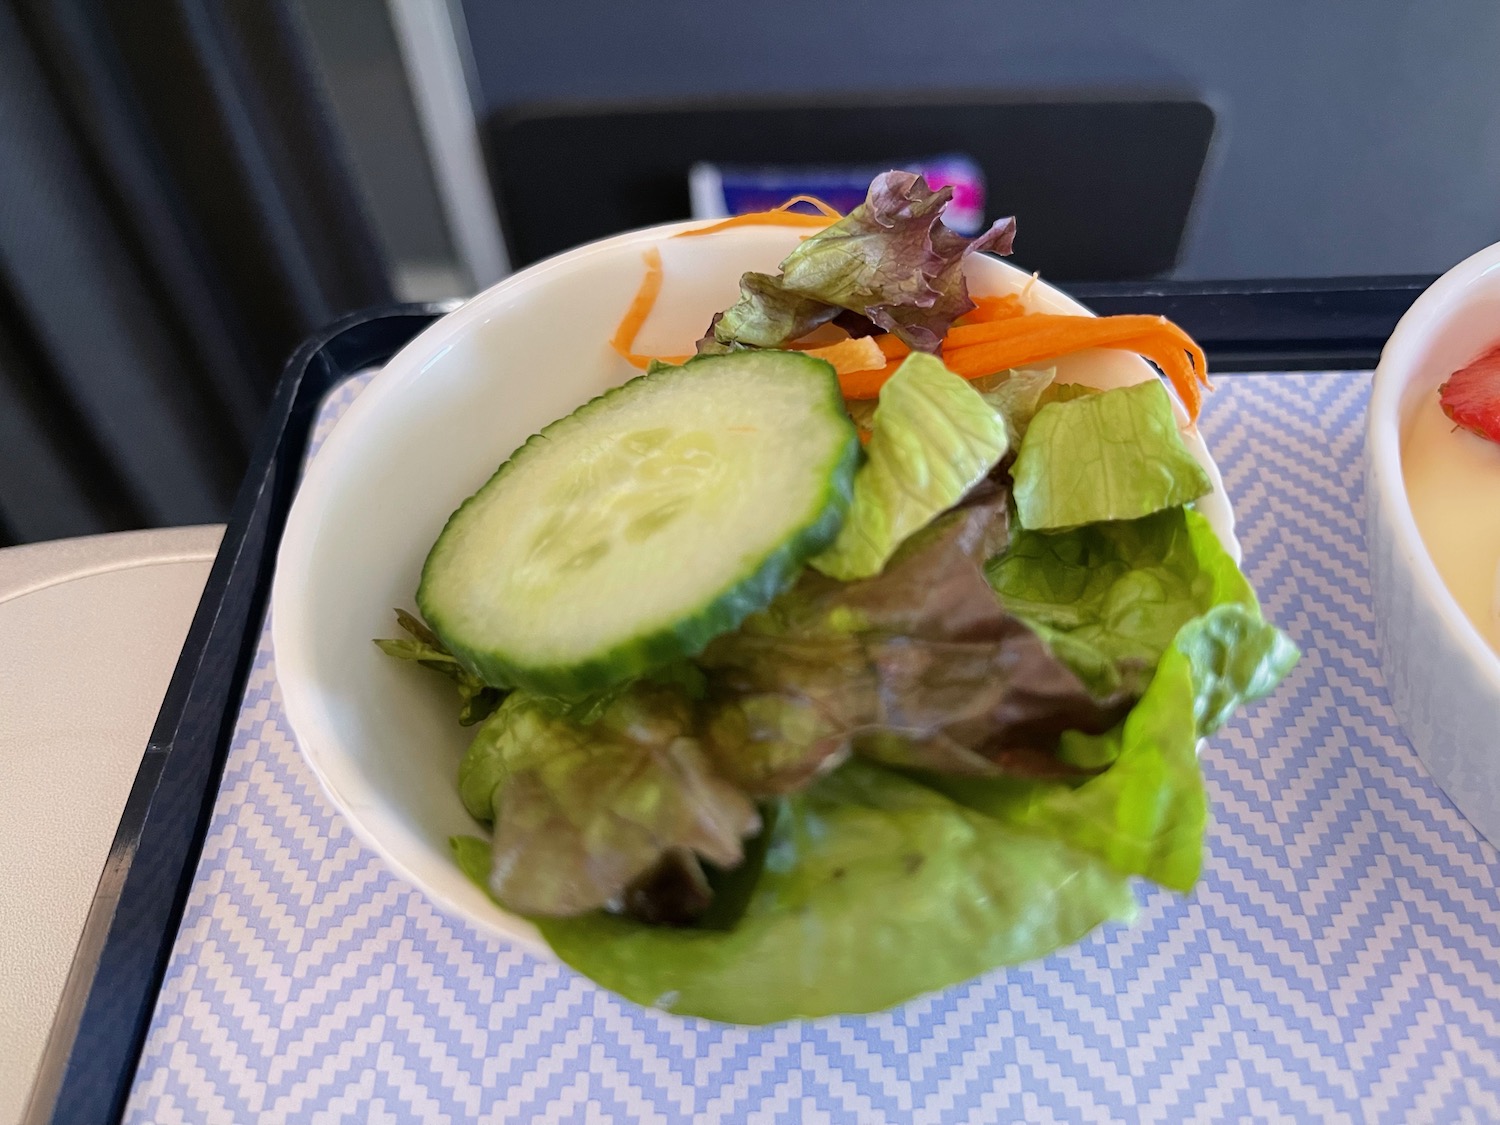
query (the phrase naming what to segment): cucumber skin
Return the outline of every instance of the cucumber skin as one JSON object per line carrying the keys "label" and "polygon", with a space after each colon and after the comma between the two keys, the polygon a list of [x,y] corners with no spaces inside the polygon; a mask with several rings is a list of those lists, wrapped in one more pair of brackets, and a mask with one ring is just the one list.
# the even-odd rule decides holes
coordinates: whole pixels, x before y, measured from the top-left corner
{"label": "cucumber skin", "polygon": [[[493,687],[525,689],[544,696],[567,700],[595,694],[652,670],[699,654],[713,638],[737,628],[751,614],[767,606],[796,579],[808,559],[833,544],[852,502],[853,475],[863,454],[856,430],[845,409],[834,368],[825,361],[791,352],[827,371],[828,410],[848,428],[842,453],[829,475],[825,493],[816,513],[710,602],[682,615],[676,625],[629,639],[599,655],[577,664],[530,664],[506,658],[498,652],[473,648],[458,639],[428,595],[429,574],[447,533],[468,506],[510,471],[531,445],[548,439],[548,430],[652,375],[648,372],[599,395],[527,439],[491,477],[450,516],[423,565],[416,596],[419,610],[438,637],[469,671]],[[697,356],[682,365],[684,369],[723,357]]]}

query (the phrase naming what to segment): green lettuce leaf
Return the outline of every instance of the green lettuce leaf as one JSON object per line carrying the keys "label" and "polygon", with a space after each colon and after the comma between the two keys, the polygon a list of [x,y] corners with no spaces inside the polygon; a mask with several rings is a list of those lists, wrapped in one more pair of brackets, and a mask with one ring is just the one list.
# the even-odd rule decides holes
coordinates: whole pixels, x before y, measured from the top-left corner
{"label": "green lettuce leaf", "polygon": [[1264,620],[1252,605],[1236,602],[1218,605],[1184,627],[1174,643],[1191,665],[1195,724],[1198,735],[1207,736],[1220,728],[1240,705],[1267,696],[1295,665],[1301,654],[1291,639]]}
{"label": "green lettuce leaf", "polygon": [[961,783],[951,778],[932,778],[932,784],[958,801],[1016,827],[1058,839],[1103,860],[1119,873],[1141,875],[1181,893],[1190,890],[1199,875],[1208,809],[1196,752],[1198,739],[1216,729],[1236,707],[1269,693],[1299,658],[1295,645],[1261,617],[1254,605],[1226,601],[1184,625],[1159,664],[1148,688],[1120,727],[1097,737],[1072,731],[1063,738],[1062,756],[1069,761],[1108,768],[1078,784],[1011,778]]}
{"label": "green lettuce leaf", "polygon": [[758,275],[742,287],[741,298],[715,322],[711,335],[715,344],[778,347],[795,339],[823,320],[846,309],[893,333],[918,351],[934,352],[952,321],[975,307],[969,298],[962,268],[964,257],[979,250],[1008,255],[1014,235],[1014,219],[1003,219],[972,241],[943,227],[939,219],[953,192],[949,186],[932,192],[920,176],[893,170],[873,180],[865,201],[840,220],[803,241],[781,264],[780,278]]}
{"label": "green lettuce leaf", "polygon": [[1064,735],[1068,757],[1109,764],[1103,772],[1076,785],[1027,779],[981,780],[960,789],[951,779],[935,779],[933,783],[955,799],[1015,827],[1060,840],[1100,858],[1122,875],[1141,875],[1171,889],[1186,892],[1195,883],[1201,867],[1202,841],[1207,821],[1207,801],[1196,756],[1191,665],[1184,654],[1175,649],[1163,658],[1150,686],[1119,728],[1100,736]]}
{"label": "green lettuce leaf", "polygon": [[1295,645],[1262,618],[1253,591],[1203,516],[1188,509],[1170,509],[1133,521],[1094,525],[1058,534],[1017,531],[1007,552],[991,560],[986,571],[1004,605],[1039,631],[1056,653],[1096,691],[1130,692],[1150,683],[1122,725],[1102,735],[1065,733],[1057,756],[1072,766],[1103,771],[1077,785],[1016,778],[977,782],[958,791],[947,778],[933,782],[958,799],[1017,826],[1054,835],[1101,858],[1123,874],[1140,874],[1174,890],[1189,890],[1199,873],[1207,806],[1196,756],[1197,740],[1217,729],[1237,706],[1267,694],[1298,659]]}
{"label": "green lettuce leaf", "polygon": [[1009,446],[1006,422],[966,381],[948,371],[938,359],[922,353],[912,353],[881,389],[865,460],[855,474],[851,507],[834,543],[809,563],[828,576],[847,581],[875,576],[906,538],[960,501],[1002,459]]}
{"label": "green lettuce leaf", "polygon": [[1100,389],[1085,384],[1073,383],[1059,383],[1053,382],[1042,391],[1038,399],[1037,409],[1055,402],[1070,402],[1091,395],[1103,393]]}
{"label": "green lettuce leaf", "polygon": [[1005,419],[1012,449],[1018,446],[1038,409],[1044,404],[1055,377],[1055,369],[1022,368],[1004,371],[970,381],[970,385]]}
{"label": "green lettuce leaf", "polygon": [[1171,508],[1137,520],[1095,524],[1065,532],[1045,533],[1016,529],[1006,552],[991,559],[985,572],[1005,608],[1035,629],[1098,696],[1140,695],[1158,662],[1184,624],[1218,604],[1235,603],[1256,608],[1254,593],[1204,517],[1187,509]]}
{"label": "green lettuce leaf", "polygon": [[378,639],[374,642],[385,654],[394,658],[412,662],[446,676],[453,682],[459,694],[461,706],[459,717],[460,725],[469,726],[484,720],[498,707],[506,694],[504,690],[490,686],[471,673],[449,652],[436,635],[417,617],[400,609],[395,609],[398,625],[409,634],[409,638],[391,639]]}
{"label": "green lettuce leaf", "polygon": [[476,836],[454,836],[449,839],[450,850],[457,865],[468,878],[493,898],[493,893],[489,887],[489,879],[493,863],[491,855],[491,846],[489,841]]}
{"label": "green lettuce leaf", "polygon": [[494,820],[492,892],[508,908],[531,915],[575,914],[616,901],[674,850],[688,851],[722,867],[732,867],[742,860],[742,838],[756,831],[760,822],[751,801],[712,772],[692,732],[693,716],[689,704],[676,692],[644,684],[615,698],[592,725],[584,726],[524,692],[514,692],[479,731],[460,765],[459,788],[464,804],[479,820]]}
{"label": "green lettuce leaf", "polygon": [[1033,417],[1012,469],[1017,514],[1022,527],[1034,530],[1061,530],[1097,522],[1135,519],[1162,509],[1183,505],[1211,491],[1209,476],[1181,441],[1168,394],[1158,378],[1135,385],[1045,405]]}
{"label": "green lettuce leaf", "polygon": [[[994,967],[1030,961],[1077,941],[1104,920],[1130,917],[1135,905],[1125,879],[1101,862],[1057,840],[1018,830],[957,804],[925,786],[874,765],[852,761],[811,788],[783,801],[770,831],[763,871],[732,930],[670,929],[602,913],[536,921],[559,958],[606,987],[634,1001],[685,1015],[751,1024],[884,1009],[915,996],[970,979]],[[492,883],[484,851],[460,839],[454,847],[462,867],[483,887]]]}

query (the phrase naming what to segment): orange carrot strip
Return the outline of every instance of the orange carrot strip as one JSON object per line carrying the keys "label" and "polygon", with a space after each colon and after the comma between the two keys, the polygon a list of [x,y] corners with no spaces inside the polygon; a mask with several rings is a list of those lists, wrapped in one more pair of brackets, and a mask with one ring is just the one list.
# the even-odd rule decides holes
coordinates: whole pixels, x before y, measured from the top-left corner
{"label": "orange carrot strip", "polygon": [[1040,347],[1043,341],[1089,340],[1067,349],[1076,351],[1086,347],[1109,347],[1112,340],[1120,340],[1154,331],[1167,322],[1159,316],[1137,315],[1093,317],[1041,313],[952,327],[943,339],[944,352],[992,342],[1037,341]]}
{"label": "orange carrot strip", "polygon": [[[1128,349],[1138,353],[1162,370],[1177,393],[1192,420],[1196,420],[1201,408],[1203,386],[1208,385],[1205,378],[1201,383],[1195,372],[1193,358],[1180,342],[1156,334],[1139,338],[1131,342]],[[1195,350],[1197,345],[1188,340]]]}
{"label": "orange carrot strip", "polygon": [[1175,342],[1155,337],[1136,337],[1116,341],[1107,345],[1092,344],[1069,348],[1039,348],[1023,353],[1011,351],[997,352],[1003,345],[980,345],[945,354],[944,361],[952,370],[970,379],[1014,367],[1036,363],[1095,346],[1103,346],[1136,352],[1156,364],[1167,377],[1183,404],[1190,419],[1195,421],[1201,409],[1203,387],[1211,385],[1201,375],[1201,368],[1195,368],[1186,351]]}
{"label": "orange carrot strip", "polygon": [[677,233],[674,238],[701,236],[740,226],[768,225],[779,226],[800,226],[825,228],[835,221],[821,215],[812,215],[800,212],[765,211],[749,213],[732,217],[706,227],[689,229]]}
{"label": "orange carrot strip", "polygon": [[646,271],[641,283],[609,343],[614,350],[633,365],[644,368],[651,358],[634,355],[633,348],[635,340],[654,307],[662,286],[662,263],[659,249],[653,245],[643,253]]}
{"label": "orange carrot strip", "polygon": [[646,272],[638,289],[609,342],[611,348],[635,368],[645,370],[653,360],[679,365],[690,359],[692,355],[654,357],[633,352],[634,341],[651,313],[661,290],[663,273],[660,253],[658,247],[651,247],[643,253]]}
{"label": "orange carrot strip", "polygon": [[1201,349],[1184,331],[1163,317],[1141,316],[1092,317],[1046,314],[1030,314],[1020,317],[951,329],[944,341],[944,362],[952,371],[968,379],[1093,348],[1114,348],[1138,352],[1162,368],[1191,417],[1195,421],[1201,405],[1202,387],[1207,385],[1206,360]]}
{"label": "orange carrot strip", "polygon": [[[709,226],[680,232],[673,237],[688,237],[704,235],[739,226],[768,225],[803,226],[824,228],[843,217],[838,211],[817,197],[809,195],[796,195],[768,211],[747,213],[729,218]],[[789,210],[797,203],[806,203],[816,208],[821,214],[813,215]]]}
{"label": "orange carrot strip", "polygon": [[973,298],[976,308],[955,320],[955,325],[966,325],[1010,318],[1026,314],[1026,309],[1018,294],[1013,293],[998,297],[981,297]]}
{"label": "orange carrot strip", "polygon": [[798,203],[807,203],[819,211],[822,215],[835,220],[843,217],[841,213],[818,197],[807,194],[800,194],[790,198],[772,210],[776,212],[788,211],[791,207]]}
{"label": "orange carrot strip", "polygon": [[911,348],[895,335],[887,333],[873,337],[878,347],[887,359],[903,358],[910,353]]}
{"label": "orange carrot strip", "polygon": [[1162,329],[1135,343],[1132,349],[1157,365],[1167,376],[1187,411],[1190,421],[1195,422],[1200,412],[1204,389],[1212,390],[1213,386],[1207,375],[1207,359],[1201,348],[1189,335],[1176,325],[1164,320]]}
{"label": "orange carrot strip", "polygon": [[880,368],[872,368],[839,375],[840,390],[846,399],[873,399],[878,397],[882,386],[894,374],[904,360],[897,359]]}

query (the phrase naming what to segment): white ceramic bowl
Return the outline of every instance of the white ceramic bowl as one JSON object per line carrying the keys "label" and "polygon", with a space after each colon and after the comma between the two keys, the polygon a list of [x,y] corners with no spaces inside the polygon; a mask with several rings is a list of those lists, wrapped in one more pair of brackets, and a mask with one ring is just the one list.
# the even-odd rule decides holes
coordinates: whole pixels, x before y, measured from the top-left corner
{"label": "white ceramic bowl", "polygon": [[[370,639],[395,633],[392,607],[411,607],[422,561],[447,517],[529,434],[636,373],[605,344],[643,276],[642,250],[661,247],[665,285],[636,350],[658,355],[687,352],[714,312],[734,302],[739,275],[747,270],[773,271],[799,237],[794,228],[744,227],[702,238],[670,238],[688,223],[632,232],[582,247],[516,273],[432,325],[391,360],[351,406],[314,459],[300,485],[281,544],[272,599],[272,622],[278,680],[297,741],[326,792],[359,836],[444,909],[544,954],[545,947],[531,925],[501,911],[460,873],[449,857],[448,837],[477,830],[457,796],[455,776],[468,736],[455,722],[455,698],[445,680],[382,656]],[[1122,351],[1096,351],[1060,362],[1058,378],[1109,387],[1153,377],[1145,362]],[[1199,506],[1237,558],[1232,515],[1217,472],[1195,429],[1184,435],[1216,486]],[[1030,278],[1005,263],[975,256],[967,270],[972,292],[997,295],[1021,290]],[[1038,282],[1025,298],[1035,310],[1078,313],[1087,311],[1060,292]]]}
{"label": "white ceramic bowl", "polygon": [[[1500,339],[1500,244],[1469,257],[1438,280],[1408,309],[1385,347],[1374,378],[1366,441],[1367,534],[1379,649],[1392,706],[1429,773],[1484,836],[1500,846],[1500,659],[1465,615],[1443,581],[1418,531],[1403,476],[1402,457],[1419,406],[1430,405],[1447,376]],[[1500,505],[1500,497],[1474,492],[1473,503]]]}

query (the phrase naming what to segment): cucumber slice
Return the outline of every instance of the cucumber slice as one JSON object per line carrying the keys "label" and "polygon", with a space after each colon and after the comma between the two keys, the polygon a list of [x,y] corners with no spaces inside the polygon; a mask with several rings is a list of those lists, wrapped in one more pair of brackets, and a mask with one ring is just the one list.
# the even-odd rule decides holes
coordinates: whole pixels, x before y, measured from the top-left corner
{"label": "cucumber slice", "polygon": [[416,601],[448,649],[486,681],[561,696],[586,695],[696,652],[771,601],[810,557],[832,543],[846,514],[859,446],[830,364],[797,353],[765,350],[704,357],[652,371],[590,402],[528,440],[450,519],[426,560]]}

